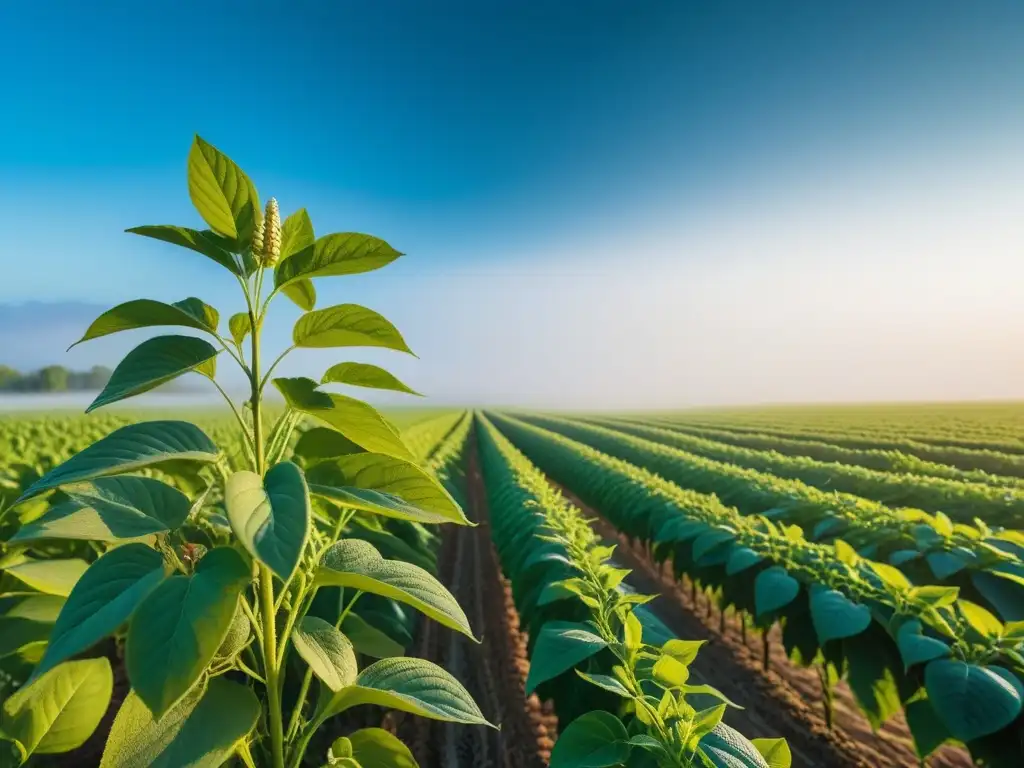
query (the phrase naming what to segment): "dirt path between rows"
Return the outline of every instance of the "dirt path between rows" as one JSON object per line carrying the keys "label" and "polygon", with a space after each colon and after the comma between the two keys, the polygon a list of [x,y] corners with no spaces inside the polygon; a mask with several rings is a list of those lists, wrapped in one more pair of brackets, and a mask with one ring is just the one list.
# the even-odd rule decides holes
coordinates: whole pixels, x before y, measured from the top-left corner
{"label": "dirt path between rows", "polygon": [[[749,630],[744,643],[741,625],[733,613],[726,616],[722,633],[723,618],[698,591],[696,606],[692,600],[689,581],[677,582],[668,567],[660,568],[651,561],[641,544],[632,545],[595,511],[562,486],[555,484],[569,500],[595,519],[594,528],[605,539],[619,544],[615,557],[634,572],[627,579],[638,592],[660,595],[647,606],[680,638],[707,640],[690,669],[695,679],[711,684],[745,709],[729,709],[725,721],[749,738],[786,737],[793,754],[793,766],[808,768],[911,768],[919,764],[903,715],[891,718],[877,734],[873,733],[845,682],[835,689],[834,707],[835,727],[830,731],[825,724],[820,682],[816,670],[796,666],[787,658],[778,625],[770,632],[770,670],[763,669],[763,641],[759,633]],[[969,768],[973,765],[966,750],[945,746],[926,761],[931,768]]]}
{"label": "dirt path between rows", "polygon": [[423,623],[415,654],[440,664],[466,686],[488,720],[501,726],[501,730],[418,719],[404,725],[419,765],[434,768],[543,768],[548,762],[558,720],[535,696],[525,696],[525,682],[529,669],[526,646],[527,638],[521,631],[509,584],[503,577],[491,539],[486,493],[478,465],[475,441],[471,438],[466,453],[467,517],[479,524],[475,527],[450,525],[442,526],[442,545],[438,560],[440,581],[456,596],[481,644],[430,622]]}

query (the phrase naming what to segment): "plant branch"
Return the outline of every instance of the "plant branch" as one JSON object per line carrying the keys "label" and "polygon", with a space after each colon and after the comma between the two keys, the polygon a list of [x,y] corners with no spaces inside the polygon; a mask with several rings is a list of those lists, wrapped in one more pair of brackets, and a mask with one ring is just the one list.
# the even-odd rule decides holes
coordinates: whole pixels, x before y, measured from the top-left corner
{"label": "plant branch", "polygon": [[286,355],[296,348],[294,344],[283,351],[273,362],[260,382],[259,389],[261,394],[270,378],[271,375],[276,367],[283,359]]}

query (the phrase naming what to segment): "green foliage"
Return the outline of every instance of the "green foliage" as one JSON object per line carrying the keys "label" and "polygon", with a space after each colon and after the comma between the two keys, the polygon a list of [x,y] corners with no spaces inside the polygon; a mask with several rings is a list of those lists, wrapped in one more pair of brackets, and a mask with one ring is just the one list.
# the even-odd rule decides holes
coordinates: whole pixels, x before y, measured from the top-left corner
{"label": "green foliage", "polygon": [[[757,746],[735,733],[731,762],[717,761],[722,716],[727,706],[735,706],[710,685],[688,686],[689,668],[703,643],[673,638],[642,605],[647,599],[623,589],[623,578],[629,574],[609,562],[615,548],[603,546],[581,511],[569,504],[526,459],[483,417],[477,430],[484,476],[489,497],[495,543],[505,571],[512,581],[513,595],[533,641],[527,688],[554,699],[560,720],[568,721],[552,751],[551,768],[578,768],[650,764],[666,768],[711,764],[738,768],[766,768]],[[769,747],[782,767],[785,750],[773,742]],[[709,697],[725,703],[704,704]]]}
{"label": "green foliage", "polygon": [[[238,282],[245,308],[228,319],[229,340],[219,334],[220,311],[193,297],[171,304],[143,298],[106,311],[89,326],[79,343],[133,329],[175,325],[196,335],[163,335],[143,341],[118,364],[89,410],[129,398],[191,372],[216,383],[215,358],[224,351],[250,384],[245,403],[236,403],[218,386],[230,406],[232,422],[159,420],[134,423],[122,416],[100,416],[72,428],[47,420],[11,430],[0,420],[0,444],[22,463],[0,464],[0,668],[19,690],[4,694],[2,731],[22,755],[73,751],[95,731],[111,697],[112,673],[106,657],[110,641],[121,647],[130,688],[113,721],[101,763],[104,768],[243,765],[300,768],[311,740],[331,718],[355,705],[376,704],[457,723],[484,725],[486,720],[459,681],[433,664],[403,656],[411,643],[413,609],[472,638],[467,616],[436,578],[435,538],[421,523],[469,523],[449,489],[469,428],[469,415],[411,416],[407,444],[397,428],[366,402],[323,391],[313,379],[274,379],[287,404],[272,414],[262,399],[274,369],[291,347],[265,368],[262,345],[268,308],[281,292],[306,311],[293,329],[297,346],[376,346],[409,352],[398,330],[380,315],[352,304],[315,312],[314,278],[368,272],[401,256],[381,239],[349,233],[315,237],[309,215],[301,209],[279,224],[275,200],[264,218],[254,183],[229,157],[196,136],[188,160],[188,192],[207,230],[165,225],[132,228],[130,232],[205,255]],[[338,741],[328,764],[383,768],[415,767],[409,750],[379,729],[365,729]],[[323,380],[412,392],[381,368],[342,361]],[[312,499],[306,473],[321,480]],[[307,414],[328,425],[308,430]],[[273,285],[265,278],[276,261]]]}
{"label": "green foliage", "polygon": [[[875,728],[899,710],[915,705],[910,723],[917,749],[923,756],[950,737],[966,740],[971,750],[1000,766],[1017,764],[1021,755],[1010,724],[1021,711],[1022,640],[1012,623],[1004,625],[994,614],[962,596],[959,586],[915,585],[898,568],[869,560],[841,538],[829,545],[807,541],[801,527],[774,522],[787,516],[782,508],[745,516],[715,496],[686,489],[663,478],[673,476],[673,456],[690,472],[693,460],[656,444],[599,426],[548,417],[528,417],[555,430],[551,431],[502,415],[495,422],[539,466],[608,518],[627,535],[648,543],[656,560],[671,560],[676,574],[686,573],[719,600],[722,611],[730,606],[753,615],[764,630],[781,618],[785,648],[802,663],[824,665],[844,673],[865,715]],[[926,529],[946,536],[957,527],[938,514]],[[750,488],[737,480],[721,498],[744,498]],[[1009,557],[993,556],[994,567],[1005,568],[1016,557],[1007,551]],[[728,530],[729,536],[710,536]]]}

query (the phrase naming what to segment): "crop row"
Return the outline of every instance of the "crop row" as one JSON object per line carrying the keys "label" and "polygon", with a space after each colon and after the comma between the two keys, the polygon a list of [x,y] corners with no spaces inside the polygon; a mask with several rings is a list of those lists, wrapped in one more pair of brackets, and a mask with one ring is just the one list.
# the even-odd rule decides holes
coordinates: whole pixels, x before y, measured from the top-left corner
{"label": "crop row", "polygon": [[992,607],[1005,620],[1024,620],[1024,567],[1021,562],[1024,542],[1019,532],[992,532],[983,526],[954,523],[940,513],[932,515],[919,510],[891,508],[850,494],[828,493],[794,480],[789,480],[705,457],[594,424],[532,415],[527,420],[654,472],[684,488],[715,495],[744,514],[763,514],[774,520],[800,526],[806,536],[817,541],[840,538],[863,556],[895,564],[917,583],[946,583],[959,586],[971,599]]}
{"label": "crop row", "polygon": [[815,425],[805,426],[782,422],[750,423],[702,419],[695,417],[668,417],[661,419],[676,424],[720,429],[743,434],[764,434],[789,439],[820,441],[855,449],[884,449],[900,451],[933,462],[952,465],[967,470],[980,470],[994,474],[1024,476],[1024,447],[1017,440],[942,438],[916,432],[902,431],[866,431],[853,428],[835,428]]}
{"label": "crop row", "polygon": [[675,430],[620,420],[594,420],[595,423],[718,461],[744,467],[785,479],[795,480],[820,489],[843,492],[874,500],[890,506],[908,506],[932,512],[943,512],[955,521],[968,523],[979,517],[989,525],[1024,530],[1024,488],[997,487],[948,479],[879,471],[855,465],[821,461],[803,456],[789,456],[773,450],[761,450],[732,445],[691,435]]}
{"label": "crop row", "polygon": [[550,767],[651,764],[665,767],[708,764],[721,768],[764,768],[789,766],[789,749],[781,738],[749,741],[720,721],[727,705],[720,693],[707,686],[688,685],[689,668],[702,642],[676,639],[641,605],[650,598],[621,589],[628,572],[608,562],[614,548],[603,546],[580,511],[566,501],[546,480],[484,417],[478,426],[478,442],[491,511],[492,535],[504,571],[511,581],[517,609],[530,628],[532,650],[526,690],[554,700],[561,722],[571,721],[556,742]]}
{"label": "crop row", "polygon": [[649,545],[656,560],[671,559],[675,574],[685,574],[720,593],[723,603],[752,615],[762,628],[781,621],[787,651],[802,663],[821,665],[823,682],[845,676],[868,720],[877,728],[901,708],[905,713],[920,756],[924,757],[948,739],[966,743],[974,756],[996,766],[1018,766],[1022,759],[1019,719],[1024,701],[1024,622],[1002,623],[982,607],[959,597],[957,587],[914,586],[897,568],[863,558],[841,540],[832,545],[808,542],[797,526],[779,526],[763,515],[744,516],[715,497],[680,487],[640,467],[558,434],[510,417],[493,416],[496,425],[537,466],[606,517],[624,533]]}
{"label": "crop row", "polygon": [[[700,438],[743,447],[777,452],[789,456],[802,456],[822,461],[859,466],[878,471],[902,474],[909,474],[996,486],[1024,487],[1024,477],[994,474],[981,470],[965,470],[952,465],[926,460],[912,454],[892,449],[866,448],[851,448],[819,440],[786,438],[765,433],[732,431],[726,428],[705,427],[662,420],[645,420],[648,425],[671,429]],[[1014,461],[1017,457],[1007,455],[1005,459],[1020,466],[1017,471],[1024,473],[1024,460]]]}

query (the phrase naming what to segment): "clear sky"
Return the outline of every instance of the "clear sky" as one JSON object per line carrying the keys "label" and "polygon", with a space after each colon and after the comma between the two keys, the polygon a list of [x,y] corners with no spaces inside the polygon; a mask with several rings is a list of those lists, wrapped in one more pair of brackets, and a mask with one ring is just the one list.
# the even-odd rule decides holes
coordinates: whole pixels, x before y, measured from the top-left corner
{"label": "clear sky", "polygon": [[[375,233],[409,255],[379,273],[320,281],[320,306],[354,300],[383,312],[398,324],[421,359],[375,353],[334,351],[298,354],[290,371],[315,374],[342,358],[385,363],[437,402],[628,407],[774,401],[1022,397],[1024,382],[1024,3],[1012,0],[791,1],[331,2],[40,2],[0,5],[0,64],[5,72],[0,127],[0,360],[17,366],[112,364],[141,337],[101,341],[63,352],[102,308],[140,295],[170,301],[194,294],[229,314],[240,309],[233,279],[201,256],[122,233],[127,226],[162,223],[202,226],[188,200],[184,161],[194,132],[228,152],[285,211],[307,206],[319,234],[347,230]],[[287,327],[269,341],[285,344]],[[297,314],[282,306],[281,323]]]}

